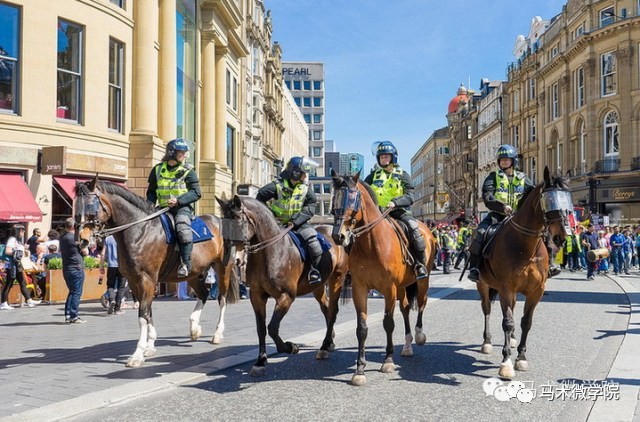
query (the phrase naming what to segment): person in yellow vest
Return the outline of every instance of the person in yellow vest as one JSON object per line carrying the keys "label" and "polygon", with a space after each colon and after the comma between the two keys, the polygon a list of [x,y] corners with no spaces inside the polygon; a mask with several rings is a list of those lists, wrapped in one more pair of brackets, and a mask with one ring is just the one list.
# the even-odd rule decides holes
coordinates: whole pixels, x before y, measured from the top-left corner
{"label": "person in yellow vest", "polygon": [[567,261],[569,268],[570,272],[574,272],[579,270],[581,268],[580,259],[579,259],[581,251],[581,242],[578,235],[575,230],[575,228],[572,228],[572,235],[566,238],[566,245],[565,247],[567,255]]}
{"label": "person in yellow vest", "polygon": [[459,265],[463,260],[467,261],[469,256],[469,252],[468,250],[470,239],[472,235],[472,230],[468,226],[468,222],[464,221],[461,226],[458,232],[457,239],[457,247],[458,253],[454,267],[454,269],[460,269]]}
{"label": "person in yellow vest", "polygon": [[317,232],[308,222],[315,215],[316,195],[305,182],[308,172],[312,166],[317,167],[317,163],[304,157],[297,156],[290,159],[284,171],[272,182],[264,186],[258,191],[256,199],[266,204],[271,210],[278,221],[284,226],[292,224],[294,229],[305,241],[310,258],[311,267],[308,274],[309,284],[316,284],[322,281],[321,275],[318,269],[323,252],[317,237]]}
{"label": "person in yellow vest", "polygon": [[178,277],[187,277],[191,269],[191,253],[193,246],[193,236],[191,225],[194,211],[193,204],[200,199],[202,195],[198,177],[194,169],[190,164],[185,162],[189,148],[185,140],[180,137],[167,143],[165,155],[160,163],[153,168],[148,178],[148,188],[146,194],[147,200],[161,207],[169,207],[175,219],[175,226],[180,250],[181,260],[177,273]]}
{"label": "person in yellow vest", "polygon": [[414,187],[408,173],[397,164],[398,153],[396,148],[390,141],[383,141],[376,146],[376,157],[378,166],[365,178],[365,182],[369,184],[377,195],[378,205],[382,208],[392,208],[390,216],[405,223],[410,230],[412,251],[416,262],[414,268],[418,279],[427,277],[425,250],[426,246],[424,239],[419,230],[419,225],[411,213],[411,206],[414,200]]}
{"label": "person in yellow vest", "polygon": [[490,211],[478,226],[476,234],[469,248],[470,255],[468,265],[470,269],[467,277],[474,282],[479,281],[479,273],[478,266],[480,262],[482,245],[484,234],[489,226],[503,220],[517,210],[520,201],[534,186],[527,176],[522,172],[515,170],[518,154],[516,148],[508,144],[504,144],[498,148],[496,154],[498,169],[492,172],[485,178],[482,188],[482,196],[485,204]]}

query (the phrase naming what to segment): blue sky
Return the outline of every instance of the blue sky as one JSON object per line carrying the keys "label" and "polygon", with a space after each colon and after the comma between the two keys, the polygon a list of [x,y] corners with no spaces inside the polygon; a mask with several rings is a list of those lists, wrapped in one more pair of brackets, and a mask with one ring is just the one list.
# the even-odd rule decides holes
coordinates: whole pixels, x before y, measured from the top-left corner
{"label": "blue sky", "polygon": [[513,50],[517,34],[528,35],[532,17],[540,16],[547,21],[562,11],[565,0],[386,0],[265,0],[265,6],[272,11],[273,40],[279,42],[283,50],[283,61],[324,61],[326,101],[326,139],[335,140],[340,153],[358,152],[364,155],[366,173],[376,161],[371,152],[371,144],[377,140],[393,141],[400,153],[399,162],[409,173],[411,158],[434,130],[446,126],[447,106],[461,84],[478,91],[481,78],[506,81],[506,67],[514,61]]}

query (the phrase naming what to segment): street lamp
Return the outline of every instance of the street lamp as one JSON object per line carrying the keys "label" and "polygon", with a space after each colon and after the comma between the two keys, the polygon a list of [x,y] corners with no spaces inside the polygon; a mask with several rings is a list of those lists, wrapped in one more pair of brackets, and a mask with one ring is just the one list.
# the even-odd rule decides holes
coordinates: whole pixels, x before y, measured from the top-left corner
{"label": "street lamp", "polygon": [[475,218],[476,212],[477,190],[477,181],[475,171],[475,161],[471,158],[466,159],[467,169],[471,168],[470,172],[471,174],[471,192],[472,196],[470,202],[471,216]]}
{"label": "street lamp", "polygon": [[625,11],[625,15],[624,16],[620,16],[616,14],[611,10],[607,10],[602,12],[602,15],[608,17],[616,18],[618,20],[623,20],[627,18],[626,14],[626,10],[622,9]]}

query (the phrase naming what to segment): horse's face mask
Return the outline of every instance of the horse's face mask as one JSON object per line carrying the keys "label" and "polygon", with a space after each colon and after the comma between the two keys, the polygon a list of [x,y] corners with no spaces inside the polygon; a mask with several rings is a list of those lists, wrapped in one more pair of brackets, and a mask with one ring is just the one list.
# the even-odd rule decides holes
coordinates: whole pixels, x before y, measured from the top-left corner
{"label": "horse's face mask", "polygon": [[573,217],[574,219],[572,200],[570,192],[559,188],[553,188],[542,191],[540,203],[544,214],[545,222],[556,246],[561,246],[567,236],[572,234],[571,229],[574,222]]}
{"label": "horse's face mask", "polygon": [[76,210],[76,219],[79,223],[79,228],[78,232],[79,240],[82,246],[87,246],[90,242],[94,240],[95,233],[103,228],[106,222],[109,218],[109,214],[105,206],[101,200],[102,193],[95,186],[92,191],[86,184],[79,184],[76,188],[77,193]]}
{"label": "horse's face mask", "polygon": [[332,236],[335,242],[344,246],[348,246],[352,236],[351,232],[357,222],[357,216],[361,209],[361,194],[357,188],[343,187],[334,192],[332,200],[332,213],[334,217],[334,222]]}

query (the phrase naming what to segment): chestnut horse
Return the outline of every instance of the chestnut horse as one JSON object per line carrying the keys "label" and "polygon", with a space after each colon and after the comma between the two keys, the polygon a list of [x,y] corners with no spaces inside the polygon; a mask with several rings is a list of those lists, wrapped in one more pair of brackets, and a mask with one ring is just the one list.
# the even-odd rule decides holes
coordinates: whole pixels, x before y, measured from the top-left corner
{"label": "chestnut horse", "polygon": [[[230,201],[216,198],[221,207],[223,218],[240,226],[243,233],[237,240],[237,248],[245,252],[246,260],[246,280],[251,286],[250,299],[255,315],[259,346],[258,358],[250,372],[252,376],[264,376],[267,361],[266,344],[266,303],[270,297],[275,299],[275,307],[267,330],[275,344],[279,353],[297,354],[300,349],[297,345],[281,339],[279,332],[280,323],[297,297],[312,292],[319,304],[326,321],[326,333],[321,347],[316,355],[316,359],[327,359],[335,347],[333,341],[334,333],[333,329],[338,311],[338,304],[343,283],[348,270],[346,253],[342,247],[334,245],[330,236],[331,226],[319,226],[315,229],[333,246],[323,254],[319,266],[323,282],[311,285],[307,281],[309,265],[302,261],[294,242],[287,233],[291,229],[283,230],[267,206],[254,198],[235,196]],[[325,293],[325,284],[328,285],[329,299]]]}
{"label": "chestnut horse", "polygon": [[[167,244],[164,230],[158,216],[160,212],[147,200],[118,185],[98,180],[97,176],[91,181],[76,184],[76,219],[80,221],[79,239],[85,247],[93,235],[104,237],[112,232],[117,242],[119,270],[128,279],[131,289],[140,303],[138,311],[140,334],[135,352],[129,357],[126,367],[138,367],[142,365],[146,357],[154,355],[157,335],[152,316],[152,304],[158,282],[178,282],[177,275],[177,267],[180,261],[175,244]],[[220,317],[212,343],[222,342],[224,327],[224,318],[226,303],[236,303],[239,297],[237,280],[230,281],[235,258],[231,256],[224,264],[225,253],[219,218],[211,215],[201,216],[213,236],[211,239],[194,244],[191,273],[186,279],[197,295],[198,300],[190,318],[191,339],[196,340],[201,335],[200,316],[209,294],[204,282],[209,266],[213,267],[218,277],[219,289]]]}
{"label": "chestnut horse", "polygon": [[550,179],[549,170],[544,168],[544,181],[536,186],[525,198],[515,214],[505,220],[493,239],[494,247],[480,265],[480,281],[476,284],[481,297],[481,304],[484,315],[484,327],[482,353],[490,353],[492,349],[489,321],[492,299],[499,294],[503,317],[504,344],[502,350],[503,358],[499,371],[499,376],[512,379],[515,375],[510,346],[514,337],[515,321],[513,316],[517,293],[521,293],[526,297],[521,325],[521,338],[517,348],[518,354],[514,368],[525,372],[529,367],[525,354],[527,338],[532,325],[533,312],[543,295],[548,274],[549,257],[542,235],[547,230],[556,246],[561,246],[567,234],[570,234],[569,215],[573,210],[571,197],[566,180],[560,177]]}
{"label": "chestnut horse", "polygon": [[[334,218],[333,238],[349,251],[349,265],[352,283],[352,294],[357,317],[358,358],[356,371],[352,378],[352,384],[358,386],[366,383],[364,369],[366,365],[365,354],[365,344],[367,336],[367,302],[369,289],[376,289],[385,296],[385,312],[383,323],[387,336],[386,356],[380,372],[389,373],[396,369],[393,360],[393,339],[394,321],[393,316],[396,300],[399,300],[405,327],[405,342],[401,356],[413,356],[412,344],[413,340],[409,318],[409,311],[413,301],[407,299],[407,287],[416,282],[412,258],[408,254],[408,241],[398,223],[381,212],[377,203],[377,197],[369,185],[359,180],[359,172],[354,176],[339,176],[332,172],[334,193],[332,207]],[[417,292],[418,316],[416,326],[416,344],[423,345],[427,340],[422,328],[422,319],[427,300],[429,276],[417,281]],[[420,221],[420,229],[426,244],[427,269],[432,269],[436,248],[436,241],[430,230]]]}

